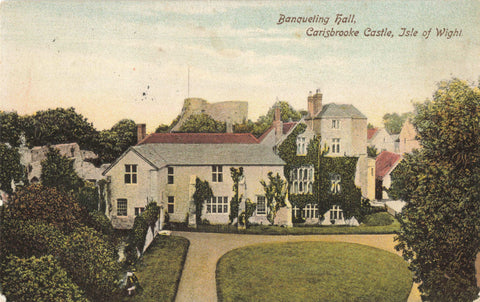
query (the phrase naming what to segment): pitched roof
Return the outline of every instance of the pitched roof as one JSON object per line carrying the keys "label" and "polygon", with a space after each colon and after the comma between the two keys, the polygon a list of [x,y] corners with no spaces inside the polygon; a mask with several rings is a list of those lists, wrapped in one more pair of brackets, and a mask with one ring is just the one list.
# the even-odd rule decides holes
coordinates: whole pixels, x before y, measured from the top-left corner
{"label": "pitched roof", "polygon": [[226,144],[224,143],[233,144],[257,144],[260,142],[250,133],[154,133],[149,135],[139,142],[137,145],[157,143],[170,144]]}
{"label": "pitched roof", "polygon": [[329,104],[325,104],[322,108],[322,109],[316,116],[316,118],[333,117],[342,117],[353,118],[366,119],[367,117],[360,112],[357,108],[350,104],[339,104],[331,103]]}
{"label": "pitched roof", "polygon": [[387,151],[383,151],[377,156],[376,161],[376,178],[378,179],[382,179],[389,174],[390,174],[400,161],[401,159],[401,155],[399,154]]}
{"label": "pitched roof", "polygon": [[373,139],[371,138],[377,133],[379,129],[377,128],[373,128],[371,129],[367,129],[367,140]]}
{"label": "pitched roof", "polygon": [[289,133],[289,131],[298,123],[296,122],[285,122],[287,123],[283,123],[283,134],[285,134]]}
{"label": "pitched roof", "polygon": [[[299,122],[284,122],[283,125],[282,130],[282,134],[285,135],[289,133],[298,123]],[[274,131],[274,126],[273,125],[267,129],[257,140],[261,142],[273,129]]]}
{"label": "pitched roof", "polygon": [[178,144],[169,143],[164,144],[147,144],[137,145],[131,148],[135,152],[158,168],[167,165],[187,165],[191,166],[200,165],[254,165],[271,166],[284,165],[284,163],[273,151],[269,146],[258,144]]}

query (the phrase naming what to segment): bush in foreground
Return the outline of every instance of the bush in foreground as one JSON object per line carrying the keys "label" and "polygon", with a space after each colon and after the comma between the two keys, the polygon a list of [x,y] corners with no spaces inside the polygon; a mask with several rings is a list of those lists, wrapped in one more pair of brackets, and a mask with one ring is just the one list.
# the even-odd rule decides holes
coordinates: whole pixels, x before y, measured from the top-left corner
{"label": "bush in foreground", "polygon": [[378,212],[380,213],[376,213],[366,216],[364,221],[365,225],[370,226],[386,226],[391,225],[394,221],[394,217],[388,213],[386,212]]}
{"label": "bush in foreground", "polygon": [[8,258],[7,262],[2,268],[2,273],[0,276],[0,280],[2,284],[4,293],[9,301],[37,301],[42,302],[61,301],[65,302],[76,301],[88,301],[79,287],[68,278],[67,273],[59,264],[52,255],[37,258],[33,257],[26,259],[19,258],[15,256]]}

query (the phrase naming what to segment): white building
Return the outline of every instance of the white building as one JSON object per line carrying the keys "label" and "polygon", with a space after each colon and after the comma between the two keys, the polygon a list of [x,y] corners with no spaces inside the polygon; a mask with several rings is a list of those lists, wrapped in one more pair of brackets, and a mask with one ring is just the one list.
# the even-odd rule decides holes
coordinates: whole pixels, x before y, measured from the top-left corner
{"label": "white building", "polygon": [[207,180],[213,192],[214,198],[204,203],[202,218],[214,224],[225,224],[229,222],[230,204],[233,194],[233,183],[230,173],[230,168],[243,167],[244,177],[240,186],[244,201],[247,197],[258,205],[250,222],[268,224],[266,216],[267,212],[264,188],[260,183],[262,179],[267,181],[269,172],[278,173],[282,176],[284,163],[269,146],[259,144],[257,139],[249,133],[245,134],[221,133],[217,134],[197,133],[156,133],[148,136],[136,145],[130,148],[103,173],[107,176],[109,196],[107,196],[109,207],[109,215],[115,228],[131,228],[135,217],[144,210],[148,202],[155,201],[167,212],[172,222],[194,222],[195,208],[192,197],[195,190],[195,182],[197,177],[202,180]]}

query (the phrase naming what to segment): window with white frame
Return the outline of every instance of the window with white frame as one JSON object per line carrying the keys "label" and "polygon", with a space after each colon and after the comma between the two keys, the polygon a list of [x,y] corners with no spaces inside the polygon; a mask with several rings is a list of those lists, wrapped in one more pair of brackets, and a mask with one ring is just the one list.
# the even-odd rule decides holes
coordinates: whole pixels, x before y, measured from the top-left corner
{"label": "window with white frame", "polygon": [[175,207],[175,200],[174,196],[168,196],[168,198],[167,209],[168,213],[174,213]]}
{"label": "window with white frame", "polygon": [[293,218],[297,218],[300,217],[301,213],[300,210],[301,209],[296,206],[294,206],[292,210],[292,212]]}
{"label": "window with white frame", "polygon": [[340,127],[340,120],[332,120],[332,128],[335,129],[339,129]]}
{"label": "window with white frame", "polygon": [[330,211],[330,220],[335,220],[339,219],[339,220],[343,219],[343,212],[338,205],[334,205]]}
{"label": "window with white frame", "polygon": [[223,182],[223,170],[222,166],[217,165],[213,165],[215,166],[212,166],[212,182]]}
{"label": "window with white frame", "polygon": [[298,194],[313,193],[314,169],[313,164],[308,166],[304,166],[297,168],[292,169],[290,173],[290,184],[291,182],[290,191],[291,193]]}
{"label": "window with white frame", "polygon": [[145,208],[143,207],[135,207],[134,210],[135,216],[137,216],[144,212]]}
{"label": "window with white frame", "polygon": [[337,194],[341,192],[341,176],[338,174],[333,174],[330,176],[331,186],[331,191],[333,194]]}
{"label": "window with white frame", "polygon": [[340,138],[333,138],[332,141],[332,147],[331,149],[333,154],[339,154],[340,152]]}
{"label": "window with white frame", "polygon": [[304,217],[307,218],[318,218],[318,207],[317,205],[307,204],[304,208]]}
{"label": "window with white frame", "polygon": [[226,196],[215,196],[210,199],[206,200],[206,213],[219,214],[224,213],[228,213],[228,197]]}
{"label": "window with white frame", "polygon": [[168,173],[167,180],[168,178],[167,183],[170,184],[174,184],[174,167],[168,167]]}
{"label": "window with white frame", "polygon": [[137,182],[137,165],[130,164],[126,164],[125,167],[124,182],[127,184],[136,184]]}
{"label": "window with white frame", "polygon": [[266,203],[265,196],[257,196],[257,200],[256,211],[258,215],[265,215],[266,213]]}
{"label": "window with white frame", "polygon": [[127,204],[127,199],[117,199],[117,216],[127,216],[128,212],[127,213],[127,208],[128,202]]}
{"label": "window with white frame", "polygon": [[297,155],[306,155],[307,151],[307,147],[306,138],[305,136],[301,136],[299,135],[296,140],[297,144]]}

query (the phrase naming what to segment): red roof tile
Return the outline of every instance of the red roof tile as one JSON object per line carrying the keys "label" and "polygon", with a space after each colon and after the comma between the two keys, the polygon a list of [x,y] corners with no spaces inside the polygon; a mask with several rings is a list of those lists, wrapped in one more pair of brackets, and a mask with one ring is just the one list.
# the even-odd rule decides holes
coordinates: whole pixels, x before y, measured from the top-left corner
{"label": "red roof tile", "polygon": [[298,122],[285,122],[287,123],[283,123],[283,134],[287,134],[297,123]]}
{"label": "red roof tile", "polygon": [[370,140],[375,134],[379,129],[377,128],[373,128],[371,129],[367,129],[367,139]]}
{"label": "red roof tile", "polygon": [[[289,133],[289,131],[299,122],[285,122],[284,121],[282,130],[284,135]],[[270,126],[258,139],[260,141],[262,141],[274,128],[274,126]]]}
{"label": "red roof tile", "polygon": [[381,179],[382,179],[388,174],[392,171],[393,167],[394,169],[398,163],[401,159],[401,155],[399,154],[387,151],[383,151],[377,156],[376,161],[376,178]]}
{"label": "red roof tile", "polygon": [[250,133],[154,133],[149,135],[139,142],[137,145],[145,144],[160,143],[185,144],[256,144],[260,142]]}

